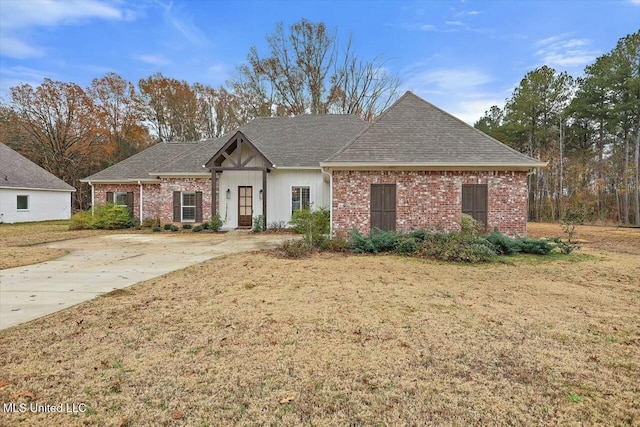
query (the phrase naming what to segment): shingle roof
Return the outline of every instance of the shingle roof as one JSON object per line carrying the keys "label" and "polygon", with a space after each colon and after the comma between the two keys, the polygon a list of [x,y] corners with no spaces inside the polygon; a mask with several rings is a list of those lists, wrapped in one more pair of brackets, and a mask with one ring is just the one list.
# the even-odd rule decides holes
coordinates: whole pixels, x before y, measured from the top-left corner
{"label": "shingle roof", "polygon": [[276,167],[319,167],[319,163],[335,152],[367,126],[366,122],[356,116],[350,115],[301,115],[293,117],[257,118],[220,138],[199,143],[197,148],[191,152],[159,167],[154,169],[154,173],[173,173],[206,172],[209,171],[202,167],[237,131],[241,131],[260,152]]}
{"label": "shingle roof", "polygon": [[165,163],[171,162],[177,157],[187,154],[196,148],[200,144],[192,143],[159,143],[149,148],[84,179],[83,181],[125,181],[148,180],[154,178],[148,174],[154,169],[159,167]]}
{"label": "shingle roof", "polygon": [[323,166],[338,166],[340,163],[354,165],[360,164],[417,165],[501,166],[538,167],[544,164],[512,149],[415,95],[407,91],[402,97],[349,143],[322,163]]}
{"label": "shingle roof", "polygon": [[4,144],[0,142],[0,187],[7,187],[25,189],[38,189],[64,191],[75,191],[75,188],[63,181],[25,157],[10,148]]}

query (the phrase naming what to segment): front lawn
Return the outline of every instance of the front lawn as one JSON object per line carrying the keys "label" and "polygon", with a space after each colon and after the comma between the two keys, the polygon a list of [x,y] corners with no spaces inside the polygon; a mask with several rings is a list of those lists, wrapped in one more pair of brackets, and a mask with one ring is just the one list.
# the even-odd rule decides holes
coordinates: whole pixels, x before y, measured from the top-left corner
{"label": "front lawn", "polygon": [[464,265],[393,256],[367,256],[320,254],[301,260],[281,259],[270,253],[244,254],[217,259],[158,278],[0,333],[0,402],[87,403],[86,414],[2,414],[13,425],[237,425],[470,425],[556,425],[560,424],[637,425],[640,421],[640,249],[617,252],[584,243],[581,252],[553,258],[515,257],[507,263]]}

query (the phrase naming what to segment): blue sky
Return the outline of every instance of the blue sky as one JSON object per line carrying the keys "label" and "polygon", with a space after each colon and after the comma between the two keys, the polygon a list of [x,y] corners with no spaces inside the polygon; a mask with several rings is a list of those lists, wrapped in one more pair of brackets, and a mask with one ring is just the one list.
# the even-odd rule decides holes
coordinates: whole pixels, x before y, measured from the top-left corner
{"label": "blue sky", "polygon": [[585,66],[614,47],[619,38],[640,29],[640,0],[580,1],[476,1],[472,0],[436,1],[184,1],[86,0],[74,1],[22,0],[0,0],[0,95],[6,102],[10,87],[21,83],[38,84],[46,77],[87,86],[93,78],[113,71],[133,82],[157,72],[173,78],[219,86],[244,62],[250,46],[255,45],[261,53],[266,53],[264,37],[272,31],[278,21],[288,26],[304,17],[311,21],[322,21],[337,30],[342,41],[351,33],[358,54],[388,58],[386,69],[400,76],[403,90],[409,90],[472,124],[493,104],[501,105],[527,72],[545,64],[575,76],[581,75]]}

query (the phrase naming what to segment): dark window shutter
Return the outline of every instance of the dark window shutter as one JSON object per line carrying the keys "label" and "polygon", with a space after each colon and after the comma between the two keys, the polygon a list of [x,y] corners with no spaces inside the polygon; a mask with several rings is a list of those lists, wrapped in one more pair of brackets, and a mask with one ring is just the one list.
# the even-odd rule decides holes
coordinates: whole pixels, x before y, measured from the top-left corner
{"label": "dark window shutter", "polygon": [[181,192],[177,191],[173,191],[173,222],[180,222],[181,220]]}
{"label": "dark window shutter", "polygon": [[372,230],[377,229],[384,231],[395,231],[396,213],[396,188],[395,184],[371,184],[370,201],[370,227]]}
{"label": "dark window shutter", "polygon": [[203,218],[202,201],[202,192],[196,192],[196,216],[195,221],[198,222],[202,222]]}
{"label": "dark window shutter", "polygon": [[128,208],[131,215],[132,217],[134,213],[134,193],[132,192],[127,192],[127,208]]}
{"label": "dark window shutter", "polygon": [[488,186],[485,184],[466,184],[462,186],[462,213],[470,215],[477,221],[481,223],[486,227],[487,223],[488,191]]}
{"label": "dark window shutter", "polygon": [[114,202],[114,193],[109,191],[106,194],[106,202]]}

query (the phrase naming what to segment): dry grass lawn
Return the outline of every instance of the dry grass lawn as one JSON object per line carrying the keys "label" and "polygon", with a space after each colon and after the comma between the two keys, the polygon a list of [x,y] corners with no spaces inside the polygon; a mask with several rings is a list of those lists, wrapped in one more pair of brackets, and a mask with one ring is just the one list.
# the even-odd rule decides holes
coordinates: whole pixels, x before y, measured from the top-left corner
{"label": "dry grass lawn", "polygon": [[[167,425],[315,425],[640,425],[640,230],[627,229],[616,236],[595,227],[581,227],[576,237],[584,242],[580,251],[569,256],[543,258],[522,256],[487,265],[458,265],[394,256],[350,256],[319,254],[303,260],[286,260],[269,253],[244,254],[211,261],[155,279],[32,322],[0,332],[0,402],[87,403],[89,410],[83,414],[0,414],[0,424],[128,426]],[[558,225],[531,225],[531,235],[560,234]]]}
{"label": "dry grass lawn", "polygon": [[114,231],[94,230],[69,230],[69,221],[49,221],[29,223],[9,224],[0,224],[0,269],[4,269],[42,262],[56,258],[65,254],[65,250],[35,246],[45,243],[109,233],[114,233]]}

